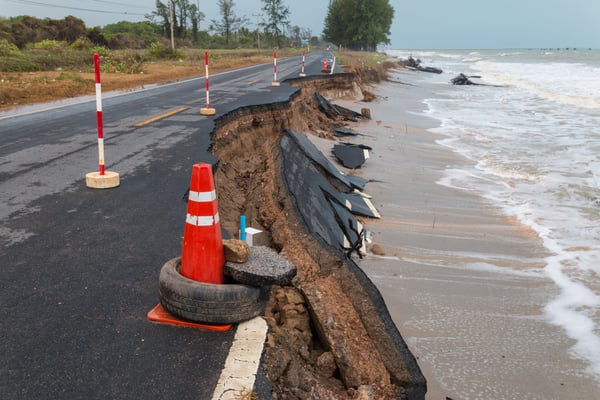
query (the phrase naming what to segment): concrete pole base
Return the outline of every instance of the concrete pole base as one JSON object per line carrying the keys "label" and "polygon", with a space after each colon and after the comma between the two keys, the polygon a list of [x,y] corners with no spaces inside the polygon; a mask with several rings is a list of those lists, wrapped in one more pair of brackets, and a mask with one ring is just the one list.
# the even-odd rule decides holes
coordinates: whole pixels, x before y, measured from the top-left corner
{"label": "concrete pole base", "polygon": [[200,114],[202,115],[209,116],[214,115],[216,114],[216,110],[213,108],[201,108],[200,110]]}
{"label": "concrete pole base", "polygon": [[276,87],[280,86],[280,82],[276,81],[273,81],[272,84],[272,86]]}
{"label": "concrete pole base", "polygon": [[101,175],[97,170],[96,172],[91,172],[86,174],[86,186],[90,188],[99,189],[114,188],[120,186],[120,178],[118,173],[110,171],[105,171],[105,175]]}

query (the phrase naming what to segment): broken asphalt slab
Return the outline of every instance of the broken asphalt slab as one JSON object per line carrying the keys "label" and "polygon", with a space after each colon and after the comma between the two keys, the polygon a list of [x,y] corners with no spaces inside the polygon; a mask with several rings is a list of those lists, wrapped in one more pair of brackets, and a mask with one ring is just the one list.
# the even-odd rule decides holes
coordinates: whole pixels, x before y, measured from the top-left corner
{"label": "broken asphalt slab", "polygon": [[369,157],[369,151],[373,149],[368,146],[343,143],[335,144],[332,150],[333,153],[336,157],[342,164],[345,168],[353,169],[360,168],[366,161]]}

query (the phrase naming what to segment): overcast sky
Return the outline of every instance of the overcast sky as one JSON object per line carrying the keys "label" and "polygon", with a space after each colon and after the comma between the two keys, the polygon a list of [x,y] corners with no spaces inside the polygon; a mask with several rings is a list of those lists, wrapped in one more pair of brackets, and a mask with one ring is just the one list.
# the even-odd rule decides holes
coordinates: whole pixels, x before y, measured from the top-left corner
{"label": "overcast sky", "polygon": [[[390,36],[393,48],[468,48],[528,48],[573,47],[600,49],[600,0],[389,0],[396,12]],[[155,0],[0,0],[0,15],[6,17],[24,15],[57,19],[70,15],[83,19],[88,27],[101,26],[123,20],[144,21],[144,14],[152,12],[155,8]],[[291,24],[310,29],[313,35],[321,35],[327,10],[328,0],[284,0],[291,10]],[[246,16],[249,20],[249,28],[254,29],[263,4],[260,0],[236,0],[234,10],[237,16]],[[191,0],[196,2],[206,15],[205,26],[213,19],[220,19],[217,1]]]}

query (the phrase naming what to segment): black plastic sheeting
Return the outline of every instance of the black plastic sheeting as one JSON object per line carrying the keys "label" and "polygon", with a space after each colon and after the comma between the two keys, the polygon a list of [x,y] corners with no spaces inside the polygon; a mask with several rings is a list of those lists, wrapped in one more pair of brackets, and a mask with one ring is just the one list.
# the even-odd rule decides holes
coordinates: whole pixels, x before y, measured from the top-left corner
{"label": "black plastic sheeting", "polygon": [[[304,134],[286,130],[280,142],[283,158],[284,178],[307,227],[331,246],[350,253],[363,247],[363,228],[353,215],[361,215],[369,217],[380,218],[379,214],[367,198],[356,192],[355,189],[363,190],[367,181],[361,178],[341,174]],[[347,192],[339,191],[330,181],[331,177],[347,189]]]}
{"label": "black plastic sheeting", "polygon": [[317,102],[318,108],[330,118],[332,119],[336,119],[342,115],[339,110],[319,93],[315,92],[313,96],[316,102]]}
{"label": "black plastic sheeting", "polygon": [[354,215],[359,215],[374,218],[381,218],[380,214],[370,201],[368,197],[364,196],[361,192],[353,191],[355,192],[348,193],[338,192],[336,198],[338,201],[343,200],[345,207],[349,209]]}
{"label": "black plastic sheeting", "polygon": [[326,99],[319,93],[315,92],[313,96],[317,104],[319,109],[323,112],[330,118],[335,120],[339,118],[350,121],[356,122],[363,119],[369,119],[360,113],[354,111],[344,107],[337,105],[331,103]]}
{"label": "black plastic sheeting", "polygon": [[373,150],[369,146],[358,144],[340,143],[342,144],[335,144],[332,150],[333,153],[336,157],[342,164],[344,167],[352,169],[360,168],[366,161],[369,157],[369,150]]}
{"label": "black plastic sheeting", "polygon": [[349,136],[358,136],[359,134],[358,132],[346,127],[335,128],[333,135],[338,137]]}
{"label": "black plastic sheeting", "polygon": [[370,118],[360,113],[356,112],[352,110],[339,105],[335,105],[336,109],[347,119],[351,121],[358,122],[356,121],[361,120],[370,119]]}
{"label": "black plastic sheeting", "polygon": [[[390,315],[384,300],[379,291],[362,269],[350,257],[355,250],[360,255],[363,250],[363,241],[364,233],[362,225],[356,220],[354,214],[358,213],[357,208],[349,200],[364,196],[352,191],[348,193],[339,192],[329,180],[334,177],[329,173],[333,168],[329,162],[304,134],[286,130],[279,143],[281,149],[284,180],[295,206],[299,213],[305,226],[311,233],[337,252],[346,254],[346,265],[358,280],[372,302],[385,327],[387,333],[394,344],[389,351],[402,360],[403,372],[392,373],[392,380],[405,388],[407,400],[421,400],[425,398],[426,382],[414,357],[399,332]],[[338,173],[332,172],[336,179],[349,179]],[[403,374],[408,374],[410,377],[408,385]],[[352,210],[347,207],[351,204]]]}
{"label": "black plastic sheeting", "polygon": [[333,178],[343,185],[349,191],[356,189],[363,191],[368,180],[360,177],[347,175],[342,174],[329,160],[326,156],[322,154],[310,140],[303,134],[288,130],[284,132],[292,138],[306,155],[308,157],[315,162],[329,174]]}

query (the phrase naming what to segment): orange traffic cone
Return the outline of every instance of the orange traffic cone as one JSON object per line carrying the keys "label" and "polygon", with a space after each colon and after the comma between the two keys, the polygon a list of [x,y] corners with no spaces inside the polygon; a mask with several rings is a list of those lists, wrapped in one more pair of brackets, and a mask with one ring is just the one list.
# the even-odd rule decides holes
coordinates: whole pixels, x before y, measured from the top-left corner
{"label": "orange traffic cone", "polygon": [[192,178],[191,178],[186,221],[184,232],[181,265],[180,274],[188,278],[200,282],[219,284],[224,283],[223,269],[225,262],[218,208],[211,165],[203,163],[193,165]]}
{"label": "orange traffic cone", "polygon": [[327,59],[328,58],[324,57],[323,62],[323,67],[322,72],[328,72]]}

